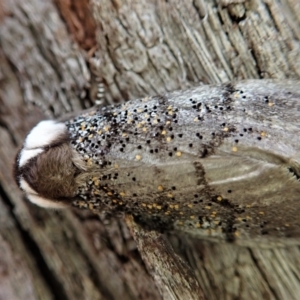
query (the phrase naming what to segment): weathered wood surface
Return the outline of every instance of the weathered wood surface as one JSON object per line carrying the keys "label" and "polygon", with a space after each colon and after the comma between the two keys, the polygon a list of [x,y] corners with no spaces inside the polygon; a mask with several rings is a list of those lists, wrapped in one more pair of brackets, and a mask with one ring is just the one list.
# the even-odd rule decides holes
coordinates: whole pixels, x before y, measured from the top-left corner
{"label": "weathered wood surface", "polygon": [[[1,4],[0,51],[0,160],[1,212],[0,228],[1,262],[1,299],[94,299],[157,299],[161,298],[150,275],[146,271],[127,228],[122,220],[105,220],[81,211],[48,211],[35,207],[24,201],[11,176],[11,165],[27,131],[35,124],[46,116],[57,116],[91,105],[81,91],[88,91],[90,74],[85,56],[75,40],[76,36],[68,32],[57,8],[51,1],[38,1],[4,0]],[[300,78],[300,17],[300,6],[298,0],[280,1],[167,1],[103,1],[93,0],[91,4],[97,27],[98,55],[102,58],[101,73],[106,89],[106,101],[111,103],[193,86],[198,82],[215,83],[236,79],[255,78]],[[228,244],[209,243],[172,235],[171,240],[174,247],[191,266],[207,299],[300,299],[300,274],[299,247],[265,249],[238,247]]]}
{"label": "weathered wood surface", "polygon": [[203,300],[205,299],[202,291],[193,272],[183,259],[180,258],[174,251],[166,237],[156,231],[148,231],[136,224],[131,216],[126,216],[126,222],[133,236],[137,242],[137,246],[150,274],[154,277],[158,288],[163,299],[188,299]]}

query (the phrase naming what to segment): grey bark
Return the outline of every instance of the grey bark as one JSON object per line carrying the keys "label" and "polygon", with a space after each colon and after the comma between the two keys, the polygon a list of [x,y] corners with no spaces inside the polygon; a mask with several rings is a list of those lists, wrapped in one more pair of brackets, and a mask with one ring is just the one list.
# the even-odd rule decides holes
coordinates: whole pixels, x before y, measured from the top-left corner
{"label": "grey bark", "polygon": [[[83,211],[48,211],[34,207],[23,199],[11,176],[11,165],[27,131],[40,120],[46,117],[57,117],[67,112],[81,109],[90,103],[81,92],[89,88],[90,73],[83,53],[70,37],[56,8],[51,1],[6,1],[1,2],[4,13],[0,29],[0,141],[1,225],[0,229],[1,261],[1,298],[11,297],[17,299],[157,299],[161,298],[150,275],[146,271],[127,228],[122,220],[99,218]],[[97,24],[98,55],[101,59],[101,75],[105,84],[107,102],[111,103],[193,86],[199,82],[214,83],[235,79],[256,78],[300,78],[299,40],[300,6],[298,1],[183,1],[94,1],[90,4]],[[207,299],[298,299],[300,294],[300,274],[299,247],[265,249],[240,247],[228,244],[209,243],[184,237],[170,236],[170,240],[176,250],[191,267]],[[138,244],[144,241],[137,239]]]}
{"label": "grey bark", "polygon": [[131,231],[132,234],[137,243],[137,246],[149,272],[153,277],[163,299],[192,299],[203,300],[205,299],[202,291],[193,272],[183,259],[180,258],[174,251],[166,237],[156,231],[150,231],[145,229],[134,222],[132,216],[126,216],[126,222]]}

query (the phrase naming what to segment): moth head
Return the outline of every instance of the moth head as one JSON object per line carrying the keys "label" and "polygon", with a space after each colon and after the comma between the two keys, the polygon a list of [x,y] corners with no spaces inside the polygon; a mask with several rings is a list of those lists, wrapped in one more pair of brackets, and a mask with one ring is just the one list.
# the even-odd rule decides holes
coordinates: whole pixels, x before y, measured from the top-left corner
{"label": "moth head", "polygon": [[47,121],[42,121],[35,126],[30,132],[26,138],[22,148],[16,157],[15,166],[15,177],[19,186],[25,193],[28,199],[33,203],[46,208],[63,208],[70,205],[76,194],[77,186],[75,178],[80,171],[80,167],[81,159],[75,151],[70,147],[70,140],[67,128],[64,123],[49,120]]}

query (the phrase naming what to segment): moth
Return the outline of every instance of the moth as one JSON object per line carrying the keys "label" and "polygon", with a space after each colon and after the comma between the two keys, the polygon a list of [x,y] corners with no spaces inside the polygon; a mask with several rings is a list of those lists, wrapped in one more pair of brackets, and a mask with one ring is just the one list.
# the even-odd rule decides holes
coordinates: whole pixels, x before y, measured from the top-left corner
{"label": "moth", "polygon": [[245,244],[249,242],[281,245],[300,244],[300,140],[299,136],[300,122],[300,94],[299,81],[250,80],[216,85],[204,85],[184,91],[177,91],[161,96],[147,97],[100,109],[93,109],[63,120],[49,120],[40,122],[29,133],[15,162],[15,176],[18,184],[31,202],[46,208],[59,208],[71,206],[115,214],[124,213],[133,215],[136,221],[150,229],[181,232],[201,238]]}

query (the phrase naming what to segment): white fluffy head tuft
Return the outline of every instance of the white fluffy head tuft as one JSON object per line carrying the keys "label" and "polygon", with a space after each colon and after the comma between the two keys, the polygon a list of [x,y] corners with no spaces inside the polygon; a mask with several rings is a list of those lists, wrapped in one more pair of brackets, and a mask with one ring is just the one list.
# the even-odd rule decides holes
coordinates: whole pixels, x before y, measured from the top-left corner
{"label": "white fluffy head tuft", "polygon": [[25,193],[30,194],[34,194],[38,195],[37,194],[29,185],[23,178],[20,178],[19,185],[20,187]]}
{"label": "white fluffy head tuft", "polygon": [[55,121],[51,120],[45,120],[47,121],[42,121],[37,124],[31,131],[28,135],[25,141],[24,145],[24,149],[31,150],[31,149],[42,148],[48,145],[53,143],[56,140],[62,135],[64,135],[67,129],[64,123],[59,123]]}
{"label": "white fluffy head tuft", "polygon": [[32,203],[44,208],[51,208],[55,209],[66,208],[67,206],[65,203],[57,201],[47,199],[37,194],[22,177],[19,182],[20,186],[21,189],[25,192],[28,199]]}
{"label": "white fluffy head tuft", "polygon": [[51,120],[45,120],[47,121],[42,121],[37,124],[30,132],[25,140],[23,148],[19,156],[19,167],[23,167],[29,160],[35,157],[39,154],[43,152],[45,147],[49,146],[57,141],[66,134],[67,129],[65,124],[61,123]]}
{"label": "white fluffy head tuft", "polygon": [[56,209],[60,209],[68,207],[65,203],[60,202],[47,199],[38,195],[32,194],[27,194],[27,197],[32,203],[44,208]]}
{"label": "white fluffy head tuft", "polygon": [[34,149],[30,150],[25,149],[21,150],[19,160],[19,167],[21,167],[23,166],[31,159],[44,151],[43,149],[39,148],[38,149]]}

